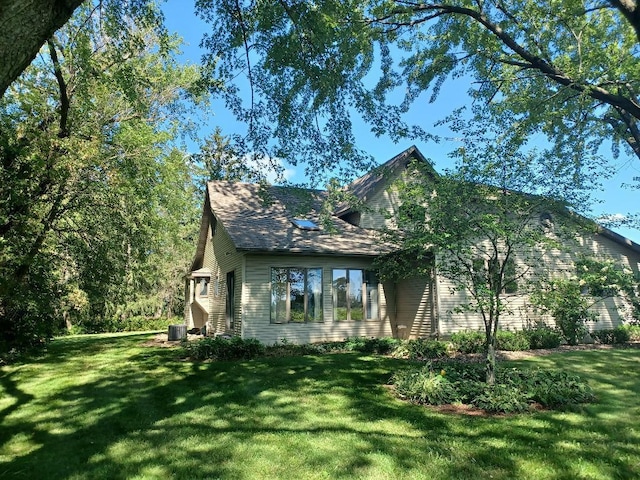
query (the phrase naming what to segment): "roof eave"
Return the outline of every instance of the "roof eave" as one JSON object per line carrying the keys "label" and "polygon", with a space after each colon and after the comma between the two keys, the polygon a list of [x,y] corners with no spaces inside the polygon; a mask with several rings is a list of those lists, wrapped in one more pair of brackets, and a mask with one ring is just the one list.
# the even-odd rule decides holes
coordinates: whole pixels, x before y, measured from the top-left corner
{"label": "roof eave", "polygon": [[628,248],[634,252],[640,254],[640,245],[625,237],[603,226],[599,226],[598,233],[607,238],[613,241],[626,248]]}

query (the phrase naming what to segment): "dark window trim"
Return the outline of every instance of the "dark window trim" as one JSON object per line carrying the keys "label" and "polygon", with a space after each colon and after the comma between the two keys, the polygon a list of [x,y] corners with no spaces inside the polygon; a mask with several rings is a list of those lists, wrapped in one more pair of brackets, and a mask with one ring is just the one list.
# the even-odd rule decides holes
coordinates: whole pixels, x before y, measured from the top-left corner
{"label": "dark window trim", "polygon": [[[296,324],[319,323],[324,323],[324,272],[323,268],[319,266],[313,267],[303,267],[289,266],[285,267],[271,266],[269,270],[270,278],[270,299],[269,303],[270,315],[270,324],[276,325],[280,325],[292,323]],[[285,299],[286,305],[285,321],[278,321],[273,318],[272,299],[274,285],[273,284],[273,273],[274,269],[287,270],[286,295]],[[291,289],[290,270],[300,270],[304,271],[303,293],[304,313],[304,322],[293,322],[291,319]],[[309,319],[309,294],[308,290],[309,280],[309,270],[316,270],[320,272],[320,289],[321,301],[319,306],[322,313],[320,320]]]}
{"label": "dark window trim", "polygon": [[[362,268],[351,268],[347,267],[337,268],[333,267],[331,271],[332,301],[332,314],[334,322],[381,321],[379,291],[380,283],[377,272],[374,270]],[[355,320],[351,318],[351,305],[349,292],[350,288],[350,271],[360,271],[362,276],[362,284],[361,288],[362,300],[363,320]],[[336,319],[337,290],[334,287],[334,270],[345,270],[347,283],[345,287],[347,292],[346,297],[347,319]],[[367,309],[368,300],[367,293],[368,279],[375,278],[375,286],[377,294],[376,299],[377,304],[376,309],[378,314],[376,318],[370,317],[369,307]]]}

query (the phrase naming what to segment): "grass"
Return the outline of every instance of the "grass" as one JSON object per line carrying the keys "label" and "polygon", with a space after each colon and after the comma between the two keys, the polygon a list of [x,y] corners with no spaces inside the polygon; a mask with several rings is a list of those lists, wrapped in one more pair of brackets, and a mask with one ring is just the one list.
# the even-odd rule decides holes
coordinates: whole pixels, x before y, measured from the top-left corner
{"label": "grass", "polygon": [[45,356],[0,369],[0,478],[51,479],[192,479],[203,478],[354,479],[457,479],[480,478],[507,479],[600,479],[640,478],[640,349],[595,350],[549,355],[516,363],[565,368],[588,378],[600,401],[572,412],[541,412],[519,416],[485,418],[444,414],[396,400],[384,385],[394,371],[406,367],[407,361],[354,353],[284,358],[268,358],[243,362],[192,363],[178,360],[176,350],[143,346],[149,334],[114,334],[63,338],[54,340]]}

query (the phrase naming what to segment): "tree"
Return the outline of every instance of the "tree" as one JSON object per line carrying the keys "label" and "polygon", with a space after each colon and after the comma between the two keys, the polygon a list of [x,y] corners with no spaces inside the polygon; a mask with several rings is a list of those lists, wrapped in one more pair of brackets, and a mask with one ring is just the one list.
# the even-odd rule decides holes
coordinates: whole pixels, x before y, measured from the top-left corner
{"label": "tree", "polygon": [[509,112],[524,136],[542,132],[553,143],[557,158],[572,152],[595,152],[606,141],[610,140],[616,153],[620,147],[640,159],[638,42],[640,27],[640,9],[635,1],[593,0],[558,2],[532,0],[504,1],[451,0],[436,2],[328,0],[320,1],[288,0],[275,2],[201,1],[197,3],[197,13],[211,24],[212,31],[203,39],[209,67],[229,82],[244,74],[249,87],[227,89],[223,92],[239,117],[247,122],[254,144],[284,158],[306,158],[317,166],[338,158],[361,161],[352,132],[351,108],[357,110],[376,134],[388,133],[393,138],[430,138],[427,125],[407,125],[402,117],[414,103],[434,100],[446,79],[469,75],[475,82],[470,93],[475,102],[484,103],[499,115]]}
{"label": "tree", "polygon": [[608,298],[619,296],[626,298],[635,308],[634,315],[637,315],[638,297],[638,278],[634,278],[633,272],[627,268],[622,268],[610,259],[597,259],[589,257],[583,257],[576,260],[575,271],[571,276],[559,277],[544,280],[534,291],[531,297],[532,303],[537,309],[553,316],[565,339],[571,345],[575,345],[580,342],[587,332],[585,321],[597,321],[597,316],[590,308]]}
{"label": "tree", "polygon": [[234,147],[232,138],[224,136],[221,130],[218,126],[211,135],[205,139],[204,143],[200,148],[200,152],[191,156],[196,169],[196,177],[201,179],[201,183],[213,180],[246,181],[248,182],[260,180],[262,174],[248,162],[248,158],[239,156]]}
{"label": "tree", "polygon": [[196,210],[190,178],[183,156],[174,154],[171,145],[199,78],[197,69],[180,66],[174,57],[178,41],[162,35],[142,21],[85,6],[80,8],[71,21],[48,41],[40,56],[11,87],[10,94],[0,100],[0,271],[0,332],[6,344],[25,339],[20,322],[47,326],[46,335],[55,328],[59,312],[78,312],[88,305],[87,315],[100,318],[113,313],[125,299],[131,299],[144,290],[146,276],[153,280],[146,285],[155,285],[159,273],[148,260],[161,250],[168,252],[175,246],[174,237],[185,235],[184,225],[195,225]]}
{"label": "tree", "polygon": [[0,5],[0,56],[3,60],[0,66],[0,99],[4,94],[7,88],[24,70],[33,60],[42,46],[53,34],[59,28],[67,22],[76,8],[81,4],[84,0],[31,0],[27,2],[18,0],[1,0]]}
{"label": "tree", "polygon": [[[54,32],[63,26],[71,17],[73,12],[86,0],[0,0],[0,58],[4,59],[0,65],[0,98],[2,98],[10,84],[17,78],[34,59],[45,42],[53,36]],[[145,17],[151,21],[159,21],[158,11],[150,8],[148,0],[130,0],[126,2],[119,0],[105,0],[100,3],[99,8],[109,9],[126,19],[125,12],[134,16]]]}
{"label": "tree", "polygon": [[465,300],[455,308],[456,313],[471,313],[482,317],[485,337],[487,384],[495,383],[495,362],[496,334],[502,318],[510,313],[509,295],[529,293],[535,279],[546,278],[544,255],[551,249],[559,249],[580,230],[581,217],[570,212],[566,207],[581,196],[571,180],[562,180],[550,174],[555,166],[549,164],[546,156],[538,157],[534,151],[524,154],[520,151],[518,136],[504,136],[497,144],[493,139],[497,132],[487,132],[483,142],[474,134],[468,134],[464,148],[460,148],[458,169],[432,180],[421,164],[415,164],[413,173],[397,183],[402,207],[399,212],[397,228],[385,232],[386,239],[400,245],[400,251],[381,261],[381,269],[385,276],[395,278],[436,272],[447,281],[452,293],[462,293]]}

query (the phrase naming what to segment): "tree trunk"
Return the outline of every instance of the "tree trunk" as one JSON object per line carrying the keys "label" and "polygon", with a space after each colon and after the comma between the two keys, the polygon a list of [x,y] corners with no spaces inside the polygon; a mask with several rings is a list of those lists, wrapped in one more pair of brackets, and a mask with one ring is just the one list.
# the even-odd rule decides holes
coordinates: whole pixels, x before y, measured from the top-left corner
{"label": "tree trunk", "polygon": [[485,322],[486,334],[486,383],[489,385],[494,385],[496,381],[496,358],[497,336],[497,331],[499,316],[500,302],[499,295],[496,295],[495,299],[495,305],[490,306],[489,321]]}
{"label": "tree trunk", "polygon": [[496,380],[496,372],[495,374],[496,367],[496,363],[495,340],[491,339],[493,340],[488,344],[487,348],[486,361],[486,383],[489,385],[494,385]]}
{"label": "tree trunk", "polygon": [[0,60],[0,97],[1,99],[8,87],[24,70],[33,60],[44,43],[52,36],[55,31],[65,24],[83,0],[0,0]]}

